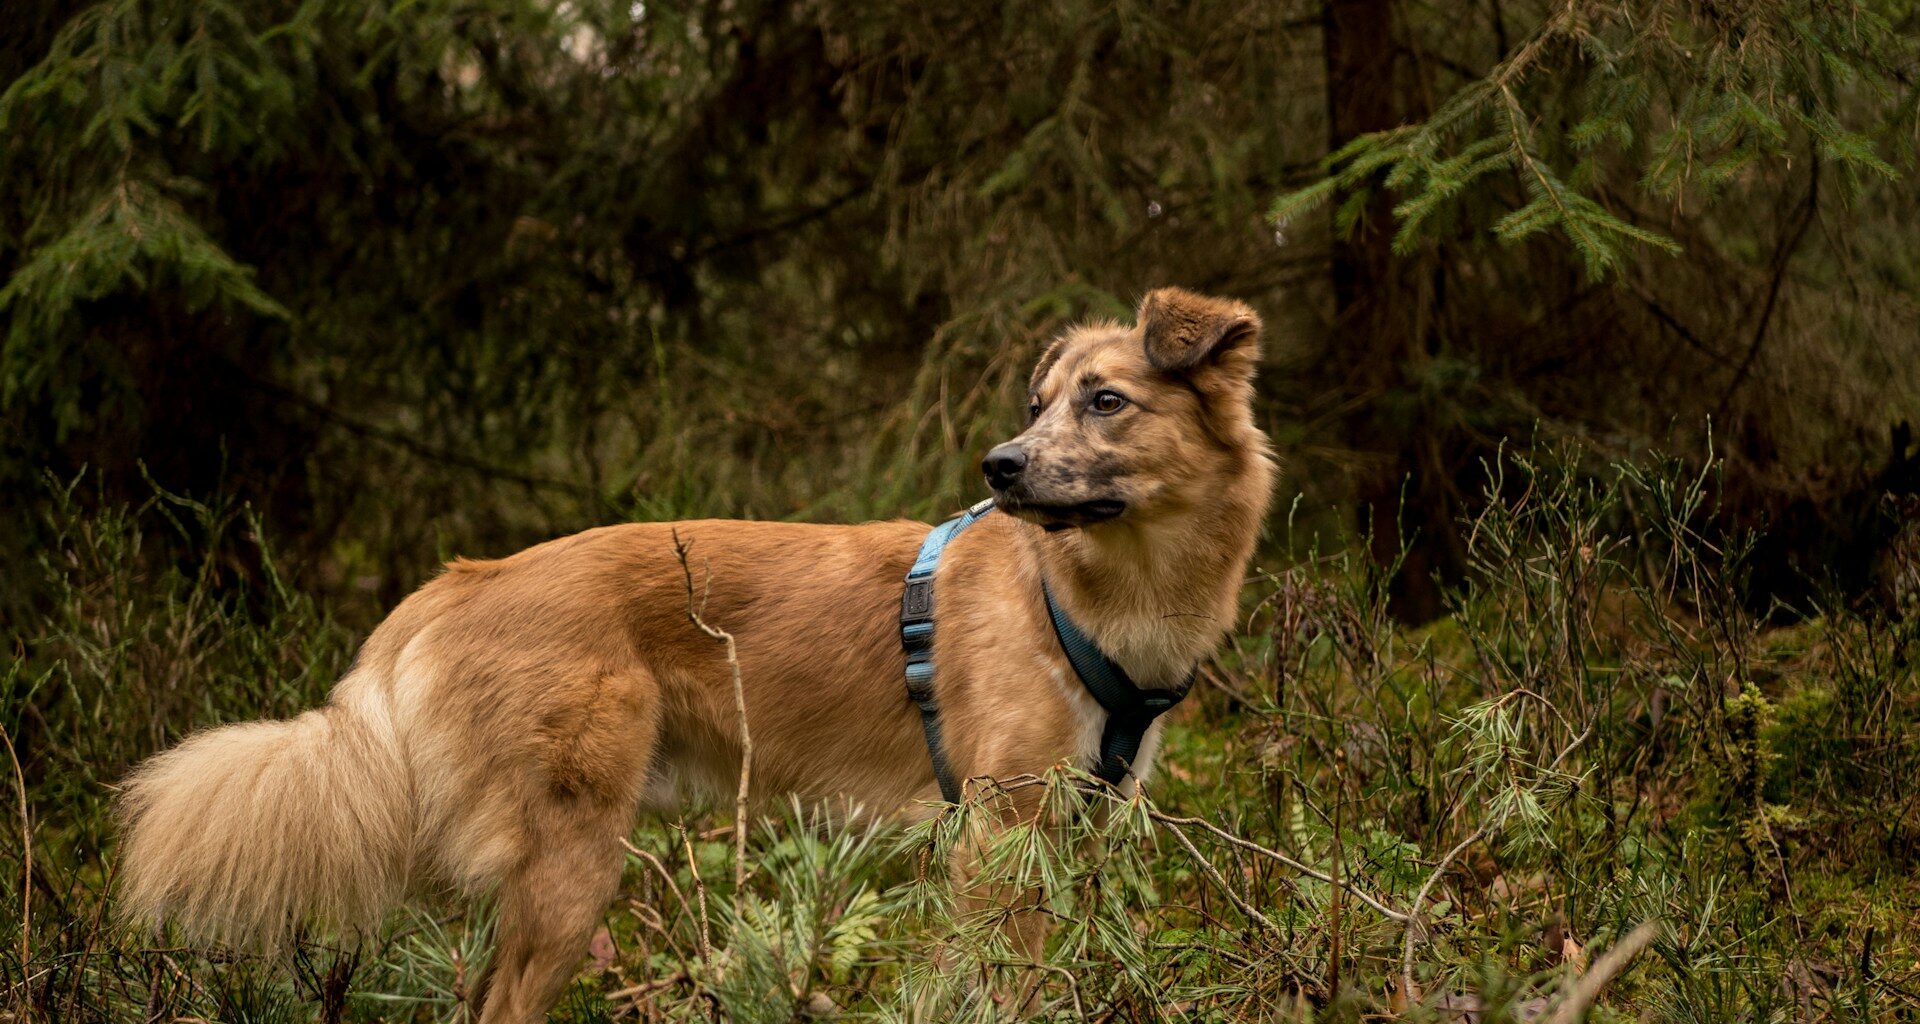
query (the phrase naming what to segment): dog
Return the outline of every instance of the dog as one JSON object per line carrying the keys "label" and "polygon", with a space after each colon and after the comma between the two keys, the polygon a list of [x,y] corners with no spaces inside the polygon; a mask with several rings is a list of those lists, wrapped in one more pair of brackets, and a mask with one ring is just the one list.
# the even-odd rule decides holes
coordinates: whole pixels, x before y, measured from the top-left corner
{"label": "dog", "polygon": [[[304,928],[371,930],[398,901],[433,887],[495,897],[499,917],[481,1005],[482,1024],[541,1020],[573,975],[622,875],[623,843],[641,812],[669,813],[737,785],[741,748],[731,664],[689,614],[689,571],[703,581],[702,620],[734,636],[753,752],[752,797],[848,800],[898,818],[932,813],[940,796],[918,714],[905,693],[899,619],[903,581],[929,526],[901,521],[842,526],[709,520],[596,528],[492,561],[457,560],[405,600],[372,633],[325,706],[290,720],[229,725],[196,734],[135,769],[122,793],[121,910],[139,921],[174,921],[195,940],[273,950]],[[982,462],[998,508],[953,540],[935,577],[938,630],[933,653],[946,759],[968,780],[1021,778],[1097,756],[1105,713],[1078,681],[1050,624],[1042,585],[1105,655],[1143,688],[1177,688],[1231,628],[1245,571],[1266,516],[1277,465],[1252,409],[1262,321],[1243,303],[1168,287],[1147,294],[1132,325],[1101,321],[1067,329],[1034,368],[1027,428]],[[1123,787],[1149,775],[1162,727],[1148,729]]]}

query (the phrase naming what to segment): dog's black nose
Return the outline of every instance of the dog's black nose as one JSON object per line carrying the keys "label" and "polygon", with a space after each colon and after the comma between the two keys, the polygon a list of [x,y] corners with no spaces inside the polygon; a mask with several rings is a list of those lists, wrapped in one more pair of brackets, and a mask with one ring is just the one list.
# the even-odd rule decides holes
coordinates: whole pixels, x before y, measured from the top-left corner
{"label": "dog's black nose", "polygon": [[1015,442],[1008,442],[995,447],[984,457],[981,467],[991,487],[997,490],[1004,489],[1018,480],[1028,461],[1027,454],[1022,446]]}

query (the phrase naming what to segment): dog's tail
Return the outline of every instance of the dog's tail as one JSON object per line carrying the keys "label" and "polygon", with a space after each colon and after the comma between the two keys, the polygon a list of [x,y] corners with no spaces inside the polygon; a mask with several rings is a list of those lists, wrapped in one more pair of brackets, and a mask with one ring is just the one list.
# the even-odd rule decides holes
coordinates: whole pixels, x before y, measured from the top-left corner
{"label": "dog's tail", "polygon": [[141,765],[129,780],[118,805],[123,824],[120,878],[122,912],[147,921],[173,920],[193,939],[259,949],[276,949],[305,923],[346,930],[371,927],[405,894],[417,830],[410,772],[386,702],[342,682],[333,703],[290,720],[236,724],[201,732]]}

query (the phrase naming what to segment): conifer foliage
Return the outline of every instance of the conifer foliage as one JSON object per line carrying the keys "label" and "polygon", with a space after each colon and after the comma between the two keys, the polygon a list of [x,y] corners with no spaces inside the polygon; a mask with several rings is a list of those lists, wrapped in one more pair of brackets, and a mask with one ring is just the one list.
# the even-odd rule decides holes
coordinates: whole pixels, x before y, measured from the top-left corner
{"label": "conifer foliage", "polygon": [[[1781,579],[1834,560],[1814,537],[1899,465],[1891,428],[1920,409],[1913,345],[1914,9],[1895,0],[1576,0],[1427,5],[1395,0],[1193,0],[1173,5],[825,3],[457,0],[362,4],[40,0],[16,12],[0,65],[0,484],[26,495],[85,471],[121,500],[164,487],[255,500],[329,579],[374,575],[393,597],[454,540],[493,551],[627,513],[861,517],[950,508],[972,493],[970,462],[1021,406],[1022,367],[1067,319],[1126,314],[1142,289],[1170,281],[1246,296],[1275,322],[1266,416],[1313,506],[1358,508],[1349,524],[1414,547],[1414,581],[1463,567],[1456,518],[1478,505],[1483,457],[1537,425],[1564,435],[1703,452],[1712,419],[1736,511],[1758,523],[1813,509],[1804,538],[1783,540]],[[30,549],[43,500],[11,503],[0,542]]]}
{"label": "conifer foliage", "polygon": [[1598,277],[1620,264],[1634,245],[1678,256],[1684,247],[1623,197],[1634,192],[1674,203],[1711,200],[1736,185],[1761,162],[1789,163],[1805,154],[1834,165],[1845,198],[1856,197],[1861,174],[1897,182],[1902,176],[1886,156],[1912,165],[1914,113],[1910,76],[1916,49],[1892,20],[1902,13],[1861,4],[1808,2],[1738,4],[1571,2],[1549,13],[1527,40],[1483,74],[1466,83],[1426,118],[1354,138],[1327,157],[1328,175],[1279,199],[1271,214],[1282,224],[1337,193],[1347,197],[1334,218],[1337,230],[1350,231],[1371,186],[1383,187],[1396,196],[1394,249],[1405,254],[1420,244],[1435,217],[1453,211],[1462,195],[1496,172],[1519,179],[1524,201],[1487,225],[1493,236],[1510,243],[1550,229],[1559,232],[1589,274]]}

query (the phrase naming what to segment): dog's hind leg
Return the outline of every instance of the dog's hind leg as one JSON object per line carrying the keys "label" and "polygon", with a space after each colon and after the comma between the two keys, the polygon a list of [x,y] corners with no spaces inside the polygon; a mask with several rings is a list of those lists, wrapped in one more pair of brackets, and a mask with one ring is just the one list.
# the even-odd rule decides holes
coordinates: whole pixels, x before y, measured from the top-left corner
{"label": "dog's hind leg", "polygon": [[481,1024],[531,1024],[542,1020],[580,965],[590,939],[616,889],[623,859],[618,839],[627,827],[627,818],[606,816],[581,820],[565,833],[550,833],[539,849],[504,882],[499,895],[494,957],[487,970]]}
{"label": "dog's hind leg", "polygon": [[594,931],[616,891],[624,861],[622,841],[634,825],[639,795],[659,733],[658,694],[650,676],[640,672],[600,678],[589,706],[571,709],[545,724],[544,786],[530,794],[524,857],[503,876],[498,889],[494,955],[482,983],[480,1024],[531,1024],[542,1020],[577,970]]}

